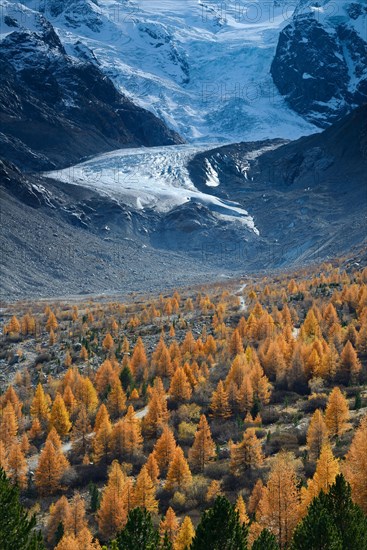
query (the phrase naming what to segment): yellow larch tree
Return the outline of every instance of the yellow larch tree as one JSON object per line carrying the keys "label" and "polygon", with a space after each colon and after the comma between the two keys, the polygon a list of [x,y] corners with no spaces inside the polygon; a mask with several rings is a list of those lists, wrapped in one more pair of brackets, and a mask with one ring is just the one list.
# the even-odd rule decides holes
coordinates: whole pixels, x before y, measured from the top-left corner
{"label": "yellow larch tree", "polygon": [[349,409],[347,400],[343,395],[339,387],[334,387],[329,397],[325,413],[325,422],[331,436],[339,436],[346,431],[348,425],[347,422],[349,418]]}
{"label": "yellow larch tree", "polygon": [[107,417],[102,422],[98,430],[95,434],[93,441],[93,447],[94,457],[97,463],[98,462],[104,461],[105,464],[107,464],[110,452],[111,438],[112,431],[112,427],[111,423]]}
{"label": "yellow larch tree", "polygon": [[148,411],[146,415],[143,420],[143,431],[149,436],[156,436],[159,432],[167,423],[169,417],[169,413],[167,408],[167,404],[163,388],[163,394],[161,389],[157,387],[153,387],[148,405]]}
{"label": "yellow larch tree", "polygon": [[259,503],[262,497],[262,493],[264,488],[263,483],[261,479],[258,479],[255,485],[254,486],[250,496],[248,506],[248,510],[251,516],[255,516],[256,518],[256,514],[258,507]]}
{"label": "yellow larch tree", "polygon": [[33,418],[37,418],[40,422],[43,427],[48,423],[50,415],[49,405],[45,393],[41,384],[39,383],[37,386],[34,397],[32,401],[31,408],[31,414]]}
{"label": "yellow larch tree", "polygon": [[50,420],[50,425],[55,428],[59,435],[62,437],[68,434],[72,426],[67,408],[66,407],[62,396],[58,393],[53,403],[51,411]]}
{"label": "yellow larch tree", "polygon": [[127,413],[124,418],[119,420],[113,427],[111,437],[111,450],[114,457],[123,460],[123,459],[131,461],[132,457],[138,455],[142,448],[143,439],[142,438],[139,419],[136,418],[133,407],[129,406]]}
{"label": "yellow larch tree", "polygon": [[155,486],[156,485],[157,485],[160,472],[158,464],[156,460],[154,452],[152,452],[148,457],[146,464],[147,471]]}
{"label": "yellow larch tree", "polygon": [[190,399],[192,392],[191,386],[189,382],[185,372],[183,368],[179,367],[176,370],[172,378],[169,390],[170,397],[176,401],[179,402],[185,401]]}
{"label": "yellow larch tree", "polygon": [[155,497],[156,491],[156,487],[151,478],[148,472],[146,464],[144,465],[141,470],[137,477],[133,492],[133,503],[134,507],[142,507],[146,508],[150,512],[155,513],[158,509],[158,502]]}
{"label": "yellow larch tree", "polygon": [[239,475],[247,470],[259,467],[263,461],[263,456],[261,442],[257,437],[254,428],[249,428],[244,432],[242,441],[237,444],[232,444],[230,447],[231,460],[230,464],[231,472],[236,475]]}
{"label": "yellow larch tree", "polygon": [[148,362],[144,345],[142,340],[140,336],[139,336],[136,343],[131,359],[130,366],[133,374],[138,381],[142,381],[146,377],[148,365]]}
{"label": "yellow larch tree", "polygon": [[313,499],[318,496],[321,490],[327,493],[330,487],[334,482],[336,477],[340,472],[340,469],[338,460],[334,458],[330,444],[327,442],[322,447],[319,459],[318,459],[314,476],[308,481],[307,488],[303,487],[301,491],[302,506],[303,512],[304,512]]}
{"label": "yellow larch tree", "polygon": [[179,529],[174,545],[174,550],[187,550],[190,546],[195,535],[194,527],[191,520],[189,516],[185,516],[185,517]]}
{"label": "yellow larch tree", "polygon": [[273,464],[266,487],[263,489],[256,516],[261,526],[270,530],[276,537],[281,548],[286,548],[291,541],[293,532],[300,518],[299,494],[293,455],[285,452],[280,452],[276,457]]}
{"label": "yellow larch tree", "polygon": [[155,444],[153,453],[158,466],[161,473],[166,473],[174,455],[176,447],[176,442],[172,430],[167,426],[165,426],[161,435]]}
{"label": "yellow larch tree", "polygon": [[26,488],[27,484],[27,475],[28,467],[27,462],[23,453],[21,449],[21,445],[18,443],[14,443],[11,447],[9,452],[8,461],[8,474],[13,483],[21,489]]}
{"label": "yellow larch tree", "polygon": [[50,311],[46,324],[46,329],[49,333],[52,329],[54,331],[57,329],[58,325],[58,323],[55,314],[51,311]]}
{"label": "yellow larch tree", "polygon": [[110,352],[113,348],[114,346],[114,342],[112,337],[110,333],[107,333],[104,339],[103,338],[102,346],[105,351]]}
{"label": "yellow larch tree", "polygon": [[50,506],[49,513],[49,517],[47,523],[46,532],[46,536],[47,540],[50,545],[54,546],[56,542],[56,535],[60,525],[61,524],[63,528],[68,520],[68,516],[70,513],[70,507],[69,502],[65,496],[63,496]]}
{"label": "yellow larch tree", "polygon": [[185,490],[191,485],[192,479],[192,475],[188,464],[181,447],[177,446],[173,457],[168,470],[165,488],[170,491],[178,490],[180,491]]}
{"label": "yellow larch tree", "polygon": [[38,465],[35,474],[35,483],[40,494],[41,495],[45,495],[52,494],[60,489],[61,479],[68,466],[68,463],[62,452],[56,451],[54,445],[50,440],[46,440],[45,445],[40,455]]}
{"label": "yellow larch tree", "polygon": [[111,418],[115,419],[119,417],[126,409],[126,395],[122,387],[120,380],[116,380],[118,381],[114,382],[108,395],[107,404],[107,408],[111,416]]}
{"label": "yellow larch tree", "polygon": [[213,416],[220,418],[229,418],[231,415],[231,410],[229,404],[228,398],[228,394],[226,391],[222,380],[220,380],[215,391],[213,392],[210,407],[212,411]]}
{"label": "yellow larch tree", "polygon": [[18,421],[21,419],[22,415],[22,403],[19,399],[13,387],[13,386],[10,385],[7,390],[4,394],[1,399],[1,409],[5,408],[6,404],[9,402],[11,402]]}
{"label": "yellow larch tree", "polygon": [[337,376],[338,380],[344,384],[355,383],[357,382],[362,368],[362,364],[358,358],[357,353],[352,344],[348,339],[341,353],[339,367],[337,371]]}
{"label": "yellow larch tree", "polygon": [[0,441],[0,467],[4,470],[7,475],[9,474],[8,459],[5,445],[1,439]]}
{"label": "yellow larch tree", "polygon": [[179,524],[175,513],[171,506],[169,507],[164,517],[160,522],[159,526],[159,530],[162,540],[166,536],[173,546],[178,532]]}
{"label": "yellow larch tree", "polygon": [[206,465],[211,459],[215,457],[215,445],[211,435],[211,431],[205,415],[201,415],[195,436],[193,444],[189,452],[189,459],[190,465],[202,473]]}
{"label": "yellow larch tree", "polygon": [[69,511],[64,521],[63,525],[65,533],[74,535],[76,537],[81,530],[87,527],[87,523],[85,506],[85,502],[83,498],[77,491],[70,502]]}
{"label": "yellow larch tree", "polygon": [[218,496],[223,494],[221,481],[217,480],[212,480],[207,489],[206,496],[206,498],[205,496],[207,502],[213,502],[216,498]]}
{"label": "yellow larch tree", "polygon": [[235,509],[238,513],[239,514],[239,518],[242,524],[248,525],[250,521],[247,512],[245,503],[242,495],[240,494],[237,499],[235,505]]}
{"label": "yellow larch tree", "polygon": [[310,456],[315,459],[319,458],[322,446],[328,441],[328,432],[324,418],[322,413],[320,409],[317,409],[314,413],[312,417],[308,428],[307,435],[307,445]]}
{"label": "yellow larch tree", "polygon": [[346,457],[344,472],[348,482],[350,483],[352,491],[353,500],[361,507],[365,514],[367,514],[367,431],[367,415],[362,419],[358,428],[355,433],[349,450]]}
{"label": "yellow larch tree", "polygon": [[117,374],[112,365],[111,361],[107,358],[100,366],[97,371],[95,379],[95,386],[100,396],[104,396],[107,392],[109,388],[113,386],[118,380]]}
{"label": "yellow larch tree", "polygon": [[109,413],[105,404],[103,403],[102,403],[99,408],[96,415],[94,423],[94,431],[97,433],[103,423],[106,419],[110,422],[110,418]]}
{"label": "yellow larch tree", "polygon": [[13,442],[18,432],[18,423],[16,415],[13,406],[10,401],[6,405],[2,412],[2,416],[0,426],[0,438],[7,447],[9,448]]}
{"label": "yellow larch tree", "polygon": [[97,514],[97,518],[99,529],[104,538],[109,539],[113,537],[117,532],[122,529],[126,521],[127,515],[127,504],[126,499],[127,495],[126,486],[127,480],[125,475],[117,461],[113,461],[109,473],[107,484],[102,494],[101,504]]}
{"label": "yellow larch tree", "polygon": [[78,415],[74,423],[73,428],[71,433],[72,449],[75,454],[80,457],[85,455],[90,450],[91,444],[91,437],[90,437],[92,430],[87,411],[86,407],[83,405],[81,405]]}

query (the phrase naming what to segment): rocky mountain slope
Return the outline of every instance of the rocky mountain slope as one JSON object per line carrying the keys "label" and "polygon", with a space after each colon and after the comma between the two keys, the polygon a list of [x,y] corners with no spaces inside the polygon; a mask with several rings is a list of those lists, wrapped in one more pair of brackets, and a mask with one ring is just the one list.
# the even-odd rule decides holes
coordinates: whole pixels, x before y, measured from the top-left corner
{"label": "rocky mountain slope", "polygon": [[271,67],[271,74],[278,89],[285,98],[289,106],[312,123],[324,128],[352,110],[367,101],[367,3],[350,0],[339,1],[323,0],[311,5],[308,1],[300,0],[290,23],[281,31],[275,55]]}
{"label": "rocky mountain slope", "polygon": [[91,61],[77,59],[68,55],[51,24],[41,14],[25,9],[21,11],[11,11],[8,1],[4,3],[6,9],[2,15],[0,50],[0,72],[1,76],[0,97],[0,157],[5,158],[28,170],[36,171],[73,164],[82,158],[104,151],[129,146],[149,146],[163,144],[167,145],[182,142],[181,138],[150,112],[136,105],[118,91],[110,79]]}

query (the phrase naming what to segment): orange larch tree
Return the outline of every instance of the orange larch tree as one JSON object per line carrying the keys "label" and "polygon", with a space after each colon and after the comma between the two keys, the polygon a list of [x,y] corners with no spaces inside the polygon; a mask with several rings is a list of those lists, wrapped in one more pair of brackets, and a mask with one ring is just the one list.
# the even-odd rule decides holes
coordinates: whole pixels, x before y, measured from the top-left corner
{"label": "orange larch tree", "polygon": [[177,445],[172,461],[169,466],[165,487],[167,490],[172,491],[177,490],[181,491],[187,489],[191,485],[192,479],[192,475],[188,464],[181,447]]}
{"label": "orange larch tree", "polygon": [[329,397],[325,413],[325,422],[331,436],[340,436],[347,428],[347,422],[349,418],[349,409],[348,404],[339,387],[334,387]]}
{"label": "orange larch tree", "polygon": [[203,472],[206,465],[215,455],[215,445],[211,435],[211,431],[205,415],[201,415],[197,430],[195,436],[194,442],[189,452],[189,461],[193,468],[201,472]]}

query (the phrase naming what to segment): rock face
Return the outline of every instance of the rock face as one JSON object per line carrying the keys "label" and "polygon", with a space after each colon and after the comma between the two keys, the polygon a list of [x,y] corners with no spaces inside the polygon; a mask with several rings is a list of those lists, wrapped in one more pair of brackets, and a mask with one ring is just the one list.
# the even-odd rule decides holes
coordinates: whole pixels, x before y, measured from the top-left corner
{"label": "rock face", "polygon": [[275,56],[271,66],[271,73],[275,84],[290,106],[309,121],[321,127],[325,127],[343,116],[359,105],[367,101],[367,5],[361,3],[344,1],[339,3],[324,1],[313,7],[301,0],[290,24],[286,26],[280,34]]}
{"label": "rock face", "polygon": [[113,149],[131,146],[169,145],[182,142],[181,137],[150,112],[138,106],[117,91],[111,80],[94,64],[87,60],[81,60],[68,56],[51,24],[41,14],[25,13],[30,19],[18,21],[15,17],[5,16],[3,28],[7,31],[0,43],[0,72],[1,76],[0,97],[0,155],[27,170],[39,171],[73,164],[84,157]]}

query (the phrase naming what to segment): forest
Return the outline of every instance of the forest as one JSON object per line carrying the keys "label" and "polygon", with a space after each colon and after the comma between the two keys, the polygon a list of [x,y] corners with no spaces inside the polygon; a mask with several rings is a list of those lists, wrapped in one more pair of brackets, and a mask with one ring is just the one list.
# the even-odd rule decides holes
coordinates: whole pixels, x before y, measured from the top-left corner
{"label": "forest", "polygon": [[122,298],[103,296],[83,299],[23,301],[3,305],[1,312],[0,361],[1,394],[0,399],[0,549],[115,550],[247,550],[337,550],[367,550],[367,268],[336,261],[291,272],[176,290],[160,296],[131,294]]}

